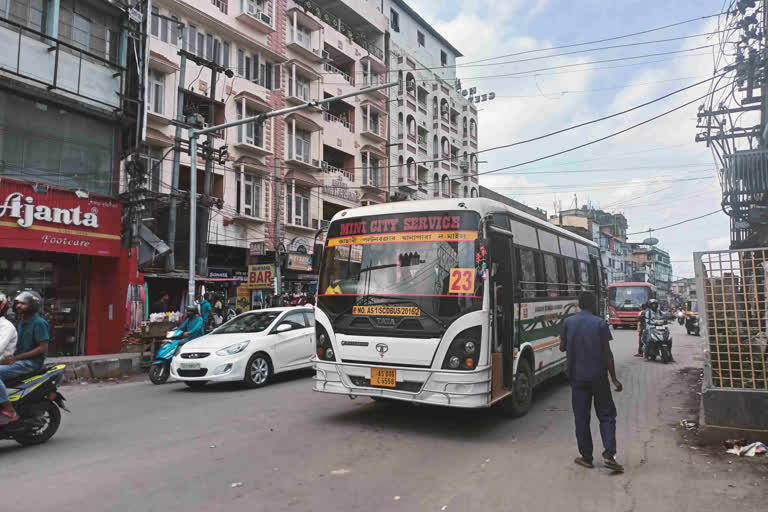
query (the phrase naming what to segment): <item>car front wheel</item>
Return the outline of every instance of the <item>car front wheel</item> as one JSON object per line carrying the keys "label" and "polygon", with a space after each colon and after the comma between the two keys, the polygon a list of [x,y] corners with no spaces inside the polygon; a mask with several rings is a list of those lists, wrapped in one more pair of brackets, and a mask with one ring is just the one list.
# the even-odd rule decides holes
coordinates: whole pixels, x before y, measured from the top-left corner
{"label": "car front wheel", "polygon": [[271,378],[273,369],[272,368],[272,364],[268,356],[263,353],[257,353],[252,355],[247,364],[244,379],[244,384],[250,388],[257,388],[265,386]]}

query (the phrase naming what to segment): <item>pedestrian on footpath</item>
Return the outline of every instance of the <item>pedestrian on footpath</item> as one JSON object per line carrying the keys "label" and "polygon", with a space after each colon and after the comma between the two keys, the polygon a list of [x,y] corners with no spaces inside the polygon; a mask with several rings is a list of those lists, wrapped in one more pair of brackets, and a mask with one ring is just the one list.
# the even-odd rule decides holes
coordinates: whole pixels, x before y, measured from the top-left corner
{"label": "pedestrian on footpath", "polygon": [[597,309],[597,301],[594,294],[586,292],[580,295],[578,304],[581,311],[565,320],[561,331],[560,352],[567,352],[568,373],[572,390],[572,404],[575,420],[575,430],[580,456],[573,461],[577,464],[589,468],[593,468],[593,445],[590,425],[591,421],[590,412],[593,403],[600,425],[600,432],[602,437],[604,466],[617,472],[623,472],[624,468],[616,460],[616,408],[614,404],[608,379],[608,373],[617,392],[621,392],[623,387],[616,376],[613,355],[609,343],[613,338],[605,320],[596,315]]}

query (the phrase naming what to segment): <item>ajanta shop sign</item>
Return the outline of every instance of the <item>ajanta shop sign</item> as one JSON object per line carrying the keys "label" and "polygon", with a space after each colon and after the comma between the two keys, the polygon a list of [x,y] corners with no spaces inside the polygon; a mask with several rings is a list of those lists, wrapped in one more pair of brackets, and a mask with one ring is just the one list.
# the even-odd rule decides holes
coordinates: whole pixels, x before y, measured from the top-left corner
{"label": "ajanta shop sign", "polygon": [[453,212],[449,214],[439,214],[435,215],[425,214],[414,215],[408,214],[393,216],[383,216],[351,219],[338,222],[330,228],[327,240],[327,247],[364,244],[396,243],[443,242],[475,241],[478,235],[479,216],[473,212]]}
{"label": "ajanta shop sign", "polygon": [[35,190],[32,183],[1,178],[0,183],[0,238],[4,247],[118,257],[120,252],[120,236],[122,207],[116,200],[102,197],[78,198],[74,191],[51,188]]}

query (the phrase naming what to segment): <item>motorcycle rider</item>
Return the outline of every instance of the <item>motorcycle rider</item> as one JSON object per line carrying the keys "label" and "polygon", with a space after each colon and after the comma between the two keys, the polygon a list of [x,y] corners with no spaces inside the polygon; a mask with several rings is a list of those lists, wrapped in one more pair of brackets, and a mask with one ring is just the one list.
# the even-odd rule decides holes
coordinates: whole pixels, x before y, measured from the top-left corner
{"label": "motorcycle rider", "polygon": [[27,374],[42,367],[48,347],[50,337],[48,323],[38,314],[41,307],[41,298],[36,292],[23,291],[14,300],[14,308],[20,320],[17,329],[17,345],[14,355],[5,357],[0,360],[0,423],[7,423],[16,421],[20,418],[11,404],[4,381],[6,379]]}
{"label": "motorcycle rider", "polygon": [[648,327],[652,321],[663,320],[663,316],[659,312],[659,302],[655,299],[650,299],[647,304],[647,308],[642,312],[641,319],[642,328],[640,338],[640,344],[638,350],[638,355],[643,355],[643,347],[647,339],[648,333]]}
{"label": "motorcycle rider", "polygon": [[203,320],[197,313],[197,306],[191,305],[186,308],[186,313],[187,313],[185,321],[178,328],[183,331],[183,335],[187,341],[203,336],[204,332]]}

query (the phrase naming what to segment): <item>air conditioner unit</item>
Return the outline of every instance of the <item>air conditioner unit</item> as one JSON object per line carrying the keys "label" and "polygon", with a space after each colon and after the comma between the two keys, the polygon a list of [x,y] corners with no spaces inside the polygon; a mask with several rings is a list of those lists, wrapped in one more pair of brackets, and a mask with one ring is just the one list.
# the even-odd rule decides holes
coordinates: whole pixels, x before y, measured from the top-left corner
{"label": "air conditioner unit", "polygon": [[330,55],[328,51],[324,50],[322,50],[321,55],[323,59],[328,60],[330,59]]}
{"label": "air conditioner unit", "polygon": [[466,161],[461,161],[459,165],[462,170],[467,170],[468,168],[468,162]]}
{"label": "air conditioner unit", "polygon": [[262,21],[266,24],[271,26],[271,16],[268,15],[262,12],[260,16]]}
{"label": "air conditioner unit", "polygon": [[327,170],[328,166],[329,165],[327,161],[322,161],[321,164],[321,166],[323,170]]}
{"label": "air conditioner unit", "polygon": [[315,167],[320,167],[320,161],[316,159],[312,159],[312,165]]}

